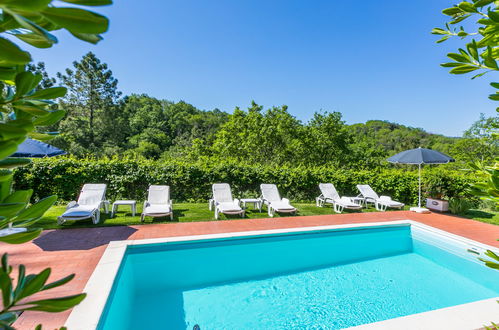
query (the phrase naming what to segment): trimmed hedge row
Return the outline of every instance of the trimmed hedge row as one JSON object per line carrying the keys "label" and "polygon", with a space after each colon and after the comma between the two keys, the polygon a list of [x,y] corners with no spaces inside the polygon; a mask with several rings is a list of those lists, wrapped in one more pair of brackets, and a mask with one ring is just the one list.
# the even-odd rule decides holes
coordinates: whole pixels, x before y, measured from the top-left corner
{"label": "trimmed hedge row", "polygon": [[[380,194],[389,195],[396,199],[409,204],[417,203],[417,172],[400,168],[368,170],[347,170],[322,167],[309,168],[305,167],[272,167],[225,163],[207,165],[176,162],[112,159],[102,159],[48,158],[35,160],[29,165],[15,170],[15,189],[34,188],[34,198],[40,198],[57,193],[60,200],[66,201],[75,199],[83,183],[108,183],[107,197],[111,200],[122,198],[145,200],[148,184],[167,184],[171,186],[172,199],[176,201],[207,201],[211,194],[211,183],[226,182],[231,184],[235,197],[258,196],[260,183],[276,183],[282,195],[296,201],[313,201],[319,194],[318,185],[321,181],[334,183],[340,194],[354,196],[358,194],[356,184],[369,184]],[[426,168],[423,173],[424,191],[437,189],[448,197],[466,196],[467,185],[477,179],[465,172],[447,170],[441,166]]]}

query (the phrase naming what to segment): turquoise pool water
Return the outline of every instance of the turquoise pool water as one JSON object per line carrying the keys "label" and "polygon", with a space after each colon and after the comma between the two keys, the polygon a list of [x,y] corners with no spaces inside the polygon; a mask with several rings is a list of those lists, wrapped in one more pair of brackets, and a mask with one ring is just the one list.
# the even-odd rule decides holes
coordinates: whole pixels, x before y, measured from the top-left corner
{"label": "turquoise pool water", "polygon": [[197,324],[202,329],[338,329],[451,306],[499,296],[498,274],[475,261],[475,256],[434,236],[411,232],[411,226],[376,227],[377,228],[289,234],[209,241],[130,246],[127,250],[99,325],[99,329],[191,329]]}

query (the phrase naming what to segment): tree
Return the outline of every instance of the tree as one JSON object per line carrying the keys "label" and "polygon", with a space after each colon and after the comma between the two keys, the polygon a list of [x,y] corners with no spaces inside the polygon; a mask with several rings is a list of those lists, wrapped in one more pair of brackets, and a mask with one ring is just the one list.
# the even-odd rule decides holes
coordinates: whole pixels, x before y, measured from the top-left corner
{"label": "tree", "polygon": [[473,124],[468,130],[464,132],[463,137],[456,142],[452,148],[454,154],[456,158],[466,163],[472,163],[478,161],[486,165],[490,165],[499,155],[499,141],[494,134],[499,123],[499,117],[491,117],[487,118],[481,113],[480,119]]}
{"label": "tree", "polygon": [[[499,13],[498,2],[493,0],[475,0],[472,2],[463,1],[453,7],[444,9],[442,13],[447,16],[451,17],[451,21],[445,25],[445,29],[441,28],[434,28],[431,33],[444,36],[437,43],[443,42],[452,37],[459,37],[463,39],[471,37],[471,41],[467,43],[465,48],[459,48],[457,53],[450,53],[446,55],[453,61],[441,64],[444,67],[452,68],[448,71],[452,74],[464,74],[474,72],[472,79],[482,76],[488,72],[499,71],[499,67],[497,63],[499,56]],[[458,27],[456,26],[469,18],[477,18],[476,23],[477,29],[472,31],[466,31],[462,25]],[[491,100],[499,101],[499,90],[495,94],[488,96]],[[492,82],[490,86],[499,89],[499,83]],[[499,111],[499,107],[495,110]]]}
{"label": "tree", "polygon": [[[50,0],[38,1],[10,0],[0,2],[0,70],[0,229],[13,226],[27,226],[36,222],[55,201],[58,196],[51,196],[32,204],[30,202],[32,190],[23,190],[13,191],[12,186],[13,175],[11,169],[29,163],[28,159],[12,159],[8,158],[28,136],[43,140],[51,138],[50,134],[39,133],[38,127],[55,124],[65,113],[61,110],[51,109],[52,100],[65,95],[66,89],[62,87],[38,88],[43,75],[28,71],[26,66],[31,60],[31,55],[19,47],[13,40],[19,40],[38,48],[49,48],[57,42],[57,38],[49,31],[66,29],[76,37],[85,41],[95,43],[102,39],[99,34],[108,30],[108,20],[104,16],[76,7],[55,7]],[[26,301],[33,294],[65,284],[72,279],[73,274],[53,283],[46,284],[50,272],[49,268],[38,274],[26,275],[24,266],[20,265],[16,286],[12,284],[11,274],[12,268],[8,263],[7,255],[3,254],[0,268],[0,290],[2,294],[2,308],[0,312],[0,328],[11,329],[20,312],[30,310],[57,312],[69,309],[83,300],[86,294],[81,294],[59,298]],[[28,241],[39,235],[41,229],[29,229],[0,237],[0,241],[11,243],[20,243]],[[111,0],[76,1],[83,5],[88,4],[97,6],[111,4]],[[62,1],[70,3],[76,2],[72,0]]]}
{"label": "tree", "polygon": [[103,153],[103,147],[106,142],[112,146],[119,146],[124,139],[121,128],[126,124],[126,120],[120,115],[121,109],[117,106],[121,93],[117,89],[118,80],[113,77],[112,72],[105,63],[102,62],[90,51],[79,61],[73,62],[74,70],[66,69],[65,74],[58,73],[58,77],[68,89],[68,94],[60,102],[61,106],[68,109],[66,117],[60,122],[59,129],[61,135],[56,141],[57,145],[70,150],[74,154],[81,155],[90,153],[99,155]]}
{"label": "tree", "polygon": [[39,62],[35,64],[30,63],[27,65],[26,70],[34,74],[40,74],[42,77],[41,81],[35,89],[36,90],[38,90],[50,88],[55,86],[57,82],[55,78],[49,76],[47,72],[46,73],[45,63],[43,62]]}

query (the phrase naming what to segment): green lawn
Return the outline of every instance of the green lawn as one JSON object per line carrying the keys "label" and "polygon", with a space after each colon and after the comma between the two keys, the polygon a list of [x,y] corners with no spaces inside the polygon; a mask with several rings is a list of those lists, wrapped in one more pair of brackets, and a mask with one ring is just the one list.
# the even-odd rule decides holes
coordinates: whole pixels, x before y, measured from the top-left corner
{"label": "green lawn", "polygon": [[[46,212],[45,216],[33,226],[45,228],[43,229],[66,228],[77,228],[94,226],[136,225],[141,224],[140,219],[140,214],[142,210],[142,205],[137,202],[137,215],[133,217],[128,206],[121,206],[118,213],[112,218],[105,214],[101,213],[101,222],[97,225],[93,225],[90,220],[81,221],[67,222],[60,227],[57,223],[57,216],[61,215],[65,209],[65,205],[54,206]],[[174,209],[174,222],[216,221],[214,217],[214,213],[208,209],[208,203],[175,203],[173,207]],[[297,214],[303,216],[310,215],[335,214],[331,206],[321,208],[311,203],[292,203],[299,210]],[[247,209],[245,218],[268,218],[266,208],[263,208],[261,213],[249,206]],[[173,222],[168,218],[155,218],[147,217],[144,224],[157,223],[166,223]],[[243,219],[239,216],[226,216],[222,214],[219,220],[232,219],[236,220]],[[375,211],[374,207],[363,211]],[[279,218],[279,215],[274,216]]]}
{"label": "green lawn", "polygon": [[[57,223],[57,216],[61,215],[65,209],[65,205],[54,206],[50,209],[41,220],[34,224],[34,227],[41,227],[45,229],[66,228],[75,228],[99,226],[136,225],[142,224],[140,221],[140,214],[142,210],[142,204],[137,202],[137,214],[134,218],[130,212],[129,207],[121,206],[119,212],[112,218],[105,214],[101,214],[101,222],[97,225],[93,225],[90,220],[81,221],[67,222],[60,227]],[[174,203],[174,222],[215,221],[213,211],[209,211],[207,203]],[[321,208],[311,203],[292,203],[299,210],[298,215],[305,216],[312,215],[335,214],[331,206]],[[499,225],[499,213],[490,211],[471,210],[462,216],[480,221]],[[268,216],[265,208],[260,212],[253,210],[251,206],[247,210],[245,218],[267,218]],[[172,221],[167,218],[152,218],[148,217],[143,224],[158,223],[171,223]],[[240,220],[241,216],[230,216],[220,215],[221,220],[227,219]],[[373,206],[361,212],[371,212],[376,211]],[[274,216],[279,218],[279,215]]]}

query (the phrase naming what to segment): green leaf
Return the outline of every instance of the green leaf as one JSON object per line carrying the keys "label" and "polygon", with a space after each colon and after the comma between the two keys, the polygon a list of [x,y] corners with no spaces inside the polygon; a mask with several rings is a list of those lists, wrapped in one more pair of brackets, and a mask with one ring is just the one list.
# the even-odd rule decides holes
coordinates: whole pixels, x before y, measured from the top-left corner
{"label": "green leaf", "polygon": [[30,0],[28,1],[7,1],[8,7],[13,8],[15,8],[30,11],[38,11],[42,10],[48,6],[48,4],[53,0]]}
{"label": "green leaf", "polygon": [[53,282],[46,285],[42,288],[42,291],[47,290],[64,285],[65,284],[72,280],[75,276],[75,274],[71,274],[59,280]]}
{"label": "green leaf", "polygon": [[463,65],[461,64],[463,63],[453,62],[447,62],[449,63],[444,63],[440,64],[440,66],[445,67],[455,67]]}
{"label": "green leaf", "polygon": [[27,310],[31,310],[51,312],[61,312],[69,309],[79,304],[86,296],[85,292],[84,294],[80,294],[59,298],[48,299],[42,300],[32,301],[28,304],[35,306],[25,309]]}
{"label": "green leaf", "polygon": [[489,97],[489,99],[496,101],[499,101],[499,94],[490,94]]}
{"label": "green leaf", "polygon": [[40,48],[48,48],[52,47],[54,43],[52,42],[47,41],[46,39],[42,37],[37,34],[32,33],[28,33],[26,34],[14,34],[14,36],[23,41],[35,47]]}
{"label": "green leaf", "polygon": [[52,88],[48,88],[36,91],[35,93],[29,96],[29,98],[36,99],[53,99],[65,96],[67,92],[67,88],[63,87],[50,87]]}
{"label": "green leaf", "polygon": [[27,204],[29,202],[33,192],[32,188],[28,190],[18,190],[14,191],[11,195],[7,196],[3,203],[23,203]]}
{"label": "green leaf", "polygon": [[111,0],[61,0],[64,2],[80,5],[89,6],[101,6],[110,5],[114,2]]}
{"label": "green leaf", "polygon": [[99,34],[107,31],[109,23],[107,18],[103,16],[93,12],[77,8],[57,8],[51,7],[44,10],[42,13],[47,19],[60,26],[74,33],[78,33]]}
{"label": "green leaf", "polygon": [[470,14],[465,14],[467,15],[463,15],[458,17],[449,23],[452,24],[456,24],[462,21],[471,16]]}
{"label": "green leaf", "polygon": [[488,14],[489,18],[493,21],[497,23],[499,23],[499,13],[498,13],[495,11],[489,11]]}
{"label": "green leaf", "polygon": [[31,163],[31,160],[26,158],[5,158],[7,159],[0,160],[0,168],[9,169],[18,168],[16,167],[24,166]]}
{"label": "green leaf", "polygon": [[49,110],[42,107],[36,105],[31,102],[25,101],[18,101],[20,102],[16,102],[12,103],[12,106],[16,109],[20,110],[34,116],[46,116],[49,112]]}
{"label": "green leaf", "polygon": [[15,219],[16,221],[23,220],[40,217],[55,203],[57,199],[57,195],[53,195],[45,198],[41,200],[20,212],[16,217]]}
{"label": "green leaf", "polygon": [[30,228],[26,231],[6,236],[4,236],[0,237],[0,242],[2,242],[10,244],[22,244],[31,241],[37,237],[39,236],[43,229],[39,228]]}
{"label": "green leaf", "polygon": [[460,8],[456,7],[450,7],[452,8],[447,8],[443,10],[442,11],[442,12],[444,15],[453,16],[457,14],[462,13],[462,10]]}
{"label": "green leaf", "polygon": [[0,271],[0,289],[2,293],[2,301],[4,306],[9,306],[12,301],[12,280],[7,272],[3,271]]}
{"label": "green leaf", "polygon": [[36,275],[28,275],[25,279],[24,284],[21,290],[17,294],[17,299],[22,299],[32,295],[38,292],[42,289],[51,273],[51,269],[46,267],[43,271]]}
{"label": "green leaf", "polygon": [[469,58],[461,54],[454,53],[450,53],[446,56],[456,61],[457,62],[469,63],[470,62]]}
{"label": "green leaf", "polygon": [[17,45],[10,41],[0,36],[0,66],[5,66],[22,65],[27,63],[31,61],[31,57],[29,53],[20,49]]}
{"label": "green leaf", "polygon": [[489,45],[486,54],[485,52],[484,60],[484,64],[488,67],[494,69],[499,69],[496,61],[492,56],[492,50],[490,46]]}
{"label": "green leaf", "polygon": [[24,17],[15,13],[9,11],[10,15],[24,28],[31,31],[35,34],[39,35],[41,38],[45,39],[46,42],[54,44],[58,42],[57,38],[53,35],[48,32],[48,31]]}
{"label": "green leaf", "polygon": [[478,12],[476,8],[471,3],[464,1],[460,3],[459,2],[458,6],[460,9],[466,12],[470,13],[474,13]]}
{"label": "green leaf", "polygon": [[41,141],[48,141],[54,138],[58,133],[45,133],[31,132],[27,134],[29,135],[28,136],[34,139]]}
{"label": "green leaf", "polygon": [[498,89],[499,89],[499,83],[495,82],[491,82],[490,85],[495,88]]}
{"label": "green leaf", "polygon": [[17,71],[15,67],[0,67],[0,80],[14,80],[17,73]]}
{"label": "green leaf", "polygon": [[37,126],[47,126],[55,124],[65,116],[65,111],[61,110],[57,110],[49,113],[48,115],[39,117],[33,121],[33,124]]}
{"label": "green leaf", "polygon": [[454,74],[462,74],[471,72],[476,70],[479,69],[478,67],[470,65],[461,65],[450,70],[449,73]]}
{"label": "green leaf", "polygon": [[432,34],[441,35],[448,35],[449,33],[449,32],[443,29],[439,28],[433,28],[431,32]]}
{"label": "green leaf", "polygon": [[477,61],[479,61],[479,57],[477,47],[475,40],[472,40],[472,42],[466,45],[468,52],[473,59]]}
{"label": "green leaf", "polygon": [[26,94],[34,88],[35,79],[35,75],[30,72],[26,71],[20,73],[16,75],[15,81],[16,87],[16,96],[21,96]]}
{"label": "green leaf", "polygon": [[494,2],[494,0],[479,0],[477,1],[473,4],[475,8],[478,8],[483,7],[490,4]]}
{"label": "green leaf", "polygon": [[24,203],[0,203],[0,214],[6,218],[10,218],[14,216],[19,212],[25,208],[26,204]]}
{"label": "green leaf", "polygon": [[[0,314],[0,322],[2,322],[5,324],[13,324],[17,318],[17,316],[15,313],[11,312],[5,312]],[[10,328],[13,329],[15,328]]]}
{"label": "green leaf", "polygon": [[18,145],[19,144],[14,141],[0,141],[0,159],[3,159],[11,155],[17,151]]}
{"label": "green leaf", "polygon": [[79,39],[93,44],[97,44],[98,42],[102,40],[102,38],[101,36],[97,34],[93,34],[79,33],[71,32],[73,36],[74,36]]}
{"label": "green leaf", "polygon": [[450,38],[450,36],[445,36],[440,39],[435,42],[437,43],[441,43]]}
{"label": "green leaf", "polygon": [[24,129],[16,126],[15,125],[0,123],[0,135],[4,140],[8,140],[18,138],[24,137],[27,133],[27,130]]}

